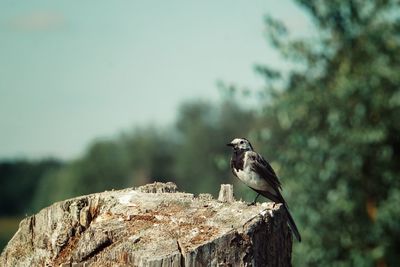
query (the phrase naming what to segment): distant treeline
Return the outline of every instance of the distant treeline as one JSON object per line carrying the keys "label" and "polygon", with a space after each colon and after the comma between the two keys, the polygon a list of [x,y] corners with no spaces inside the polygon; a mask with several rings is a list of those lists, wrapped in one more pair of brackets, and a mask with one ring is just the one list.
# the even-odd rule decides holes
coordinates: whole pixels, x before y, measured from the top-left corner
{"label": "distant treeline", "polygon": [[61,161],[53,159],[47,159],[36,161],[24,160],[12,160],[0,162],[0,216],[19,216],[31,212],[33,208],[32,204],[34,201],[38,185],[41,179],[47,172],[59,170],[64,165]]}
{"label": "distant treeline", "polygon": [[200,101],[194,101],[182,105],[179,117],[174,125],[166,129],[151,127],[133,130],[122,134],[115,138],[94,141],[88,148],[83,157],[78,159],[64,162],[53,159],[38,161],[19,160],[0,163],[0,208],[0,215],[17,215],[30,214],[56,201],[79,195],[114,189],[140,185],[154,181],[172,181],[177,183],[182,190],[195,193],[208,192],[216,194],[219,184],[232,182],[228,168],[230,152],[225,145],[236,135],[247,135],[254,118],[253,112],[244,110],[230,100],[217,104],[212,104]]}

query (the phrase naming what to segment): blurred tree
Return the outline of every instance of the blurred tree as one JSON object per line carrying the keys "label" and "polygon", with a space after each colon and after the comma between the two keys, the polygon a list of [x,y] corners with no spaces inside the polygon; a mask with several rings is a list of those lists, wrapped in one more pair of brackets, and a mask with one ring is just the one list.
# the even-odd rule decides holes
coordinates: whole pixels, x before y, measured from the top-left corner
{"label": "blurred tree", "polygon": [[172,149],[167,136],[161,136],[156,129],[151,127],[147,129],[139,129],[130,134],[125,133],[114,140],[98,140],[93,143],[82,158],[70,162],[64,168],[46,173],[40,180],[33,204],[33,210],[37,210],[50,203],[74,196],[113,189],[123,188],[129,186],[145,184],[154,180],[163,181],[169,180],[172,175],[171,172]]}
{"label": "blurred tree", "polygon": [[174,163],[174,158],[173,154],[176,148],[176,144],[173,139],[172,135],[169,131],[165,131],[155,127],[150,127],[142,129],[138,129],[132,134],[123,134],[118,140],[125,149],[128,161],[129,171],[126,176],[127,178],[127,184],[136,186],[145,184],[150,182],[157,181],[165,182],[170,181],[174,181],[173,167]]}
{"label": "blurred tree", "polygon": [[154,127],[143,128],[130,132],[126,132],[112,140],[98,140],[93,143],[82,158],[70,162],[63,168],[45,173],[38,183],[34,201],[32,203],[32,210],[35,211],[56,201],[78,195],[131,186],[136,186],[155,181],[175,181],[182,190],[197,193],[203,192],[217,193],[219,184],[231,181],[229,169],[229,151],[225,145],[233,136],[245,136],[248,132],[254,119],[253,112],[242,110],[233,100],[227,100],[222,103],[215,104],[195,101],[184,103],[181,108],[175,127],[167,131]]}
{"label": "blurred tree", "polygon": [[174,153],[175,175],[178,183],[185,191],[199,193],[209,192],[215,194],[219,191],[219,184],[231,181],[229,169],[229,151],[225,145],[235,136],[245,136],[249,131],[251,124],[254,119],[254,113],[250,111],[246,111],[239,107],[234,101],[227,100],[216,106],[206,102],[189,102],[182,105],[176,125],[177,131],[177,140],[178,146]]}
{"label": "blurred tree", "polygon": [[61,162],[53,159],[48,159],[40,161],[29,161],[25,160],[11,161],[5,161],[0,163],[0,216],[12,216],[24,214],[29,211],[30,205],[35,193],[35,189],[41,176],[45,173],[49,171],[61,168],[62,164]]}
{"label": "blurred tree", "polygon": [[37,183],[35,192],[33,200],[30,206],[30,212],[35,213],[44,207],[49,205],[54,202],[73,197],[77,195],[73,192],[72,188],[75,184],[79,177],[74,173],[74,162],[69,162],[62,168],[48,171],[41,176]]}
{"label": "blurred tree", "polygon": [[33,211],[36,211],[44,206],[60,200],[78,195],[86,194],[100,191],[109,190],[113,188],[121,188],[126,186],[127,160],[124,156],[125,150],[118,142],[114,141],[103,140],[94,142],[89,148],[85,155],[80,159],[69,162],[64,168],[46,173],[39,182],[33,203]]}
{"label": "blurred tree", "polygon": [[301,64],[289,73],[286,84],[278,79],[282,76],[268,66],[257,66],[258,71],[269,81],[269,92],[272,99],[266,103],[262,120],[265,124],[258,122],[254,134],[259,142],[267,143],[268,151],[262,152],[271,156],[284,182],[289,204],[293,203],[294,216],[299,222],[304,241],[294,247],[294,266],[398,266],[400,262],[398,255],[400,248],[400,214],[395,207],[400,199],[400,18],[400,10],[398,1],[323,0],[319,1],[297,0],[299,4],[309,12],[319,31],[319,37],[311,40],[291,40],[284,25],[268,16],[269,39],[287,60]]}

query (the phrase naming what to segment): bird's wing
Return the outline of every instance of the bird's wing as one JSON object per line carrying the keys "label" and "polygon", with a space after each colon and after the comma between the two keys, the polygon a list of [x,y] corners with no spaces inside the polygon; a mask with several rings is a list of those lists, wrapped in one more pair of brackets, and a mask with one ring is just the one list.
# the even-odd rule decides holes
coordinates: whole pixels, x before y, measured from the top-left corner
{"label": "bird's wing", "polygon": [[234,163],[233,157],[232,159],[231,157],[230,166],[231,172],[234,173],[232,174],[236,176],[236,174],[234,170],[234,166],[235,168]]}
{"label": "bird's wing", "polygon": [[281,184],[277,176],[272,168],[268,162],[259,154],[253,151],[249,151],[248,158],[249,156],[252,160],[251,169],[256,172],[260,174],[262,178],[266,180],[276,191],[280,191],[278,190],[281,189]]}

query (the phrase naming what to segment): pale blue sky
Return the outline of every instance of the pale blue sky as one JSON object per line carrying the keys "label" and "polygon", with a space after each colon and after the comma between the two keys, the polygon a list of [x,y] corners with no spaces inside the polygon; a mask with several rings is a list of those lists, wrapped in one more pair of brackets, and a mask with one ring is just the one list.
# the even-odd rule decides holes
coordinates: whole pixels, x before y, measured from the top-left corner
{"label": "pale blue sky", "polygon": [[285,21],[291,31],[300,35],[309,33],[311,27],[305,13],[289,0],[280,1],[270,0],[259,1],[205,0],[199,1],[171,0],[167,1],[103,0],[68,1],[40,0],[30,1],[0,0],[0,159],[22,157],[37,158],[51,156],[67,159],[79,156],[93,139],[100,137],[109,137],[136,126],[152,124],[169,125],[176,117],[178,105],[188,99],[218,99],[219,94],[215,85],[217,80],[255,88],[261,87],[264,81],[253,72],[253,66],[257,63],[267,63],[281,67],[285,66],[273,49],[269,47],[263,35],[263,16],[268,13]]}

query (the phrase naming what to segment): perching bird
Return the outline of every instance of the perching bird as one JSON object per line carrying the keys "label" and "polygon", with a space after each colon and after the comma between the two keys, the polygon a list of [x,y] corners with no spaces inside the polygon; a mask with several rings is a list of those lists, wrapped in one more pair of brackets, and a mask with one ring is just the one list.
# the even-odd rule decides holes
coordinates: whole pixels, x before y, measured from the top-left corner
{"label": "perching bird", "polygon": [[288,209],[288,206],[281,193],[281,184],[276,174],[268,162],[259,154],[254,151],[252,146],[248,140],[244,138],[236,138],[226,145],[233,147],[233,153],[230,164],[233,174],[252,189],[258,193],[257,197],[254,201],[254,203],[260,194],[265,197],[277,203],[282,203],[284,208],[286,211],[288,219],[288,223],[293,233],[298,241],[301,242],[301,237],[294,221]]}

